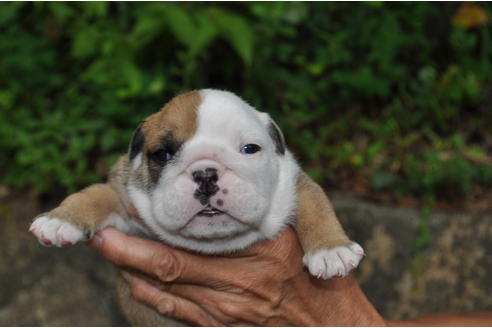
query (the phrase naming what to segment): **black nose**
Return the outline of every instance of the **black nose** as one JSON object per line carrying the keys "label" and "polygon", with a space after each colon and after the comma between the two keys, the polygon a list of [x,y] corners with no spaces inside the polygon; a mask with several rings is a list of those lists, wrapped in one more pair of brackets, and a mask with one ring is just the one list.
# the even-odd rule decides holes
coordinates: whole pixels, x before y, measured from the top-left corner
{"label": "black nose", "polygon": [[218,177],[217,170],[212,168],[208,168],[203,171],[201,170],[192,172],[193,181],[199,185],[194,194],[195,198],[199,199],[204,206],[208,202],[209,198],[215,194],[220,189],[217,185]]}
{"label": "black nose", "polygon": [[214,184],[218,181],[218,177],[217,170],[213,168],[206,168],[204,171],[202,170],[195,171],[192,173],[193,181],[199,184],[208,183],[214,183]]}

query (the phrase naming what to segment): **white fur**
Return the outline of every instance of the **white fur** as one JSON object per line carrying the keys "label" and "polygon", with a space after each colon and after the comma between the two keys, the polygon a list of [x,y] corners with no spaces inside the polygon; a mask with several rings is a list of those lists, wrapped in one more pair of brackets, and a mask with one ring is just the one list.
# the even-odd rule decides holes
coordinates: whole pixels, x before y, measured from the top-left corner
{"label": "white fur", "polygon": [[140,153],[133,159],[132,164],[133,169],[137,169],[142,163],[142,153]]}
{"label": "white fur", "polygon": [[104,222],[99,229],[100,231],[106,227],[113,227],[119,230],[128,234],[135,235],[150,236],[149,231],[141,224],[135,220],[126,220],[116,213],[111,213],[108,217]]}
{"label": "white fur", "polygon": [[290,224],[293,218],[297,203],[297,175],[299,172],[299,167],[292,155],[289,151],[286,151],[284,160],[280,162],[279,175],[278,183],[276,187],[271,205],[270,210],[262,224],[261,229],[267,238],[272,238],[288,224]]}
{"label": "white fur", "polygon": [[74,244],[85,239],[84,233],[74,225],[64,220],[47,216],[42,216],[33,221],[29,230],[35,235],[39,242],[44,246],[59,246],[57,247],[69,246],[63,242]]}
{"label": "white fur", "polygon": [[[53,246],[62,247],[72,245],[81,241],[86,241],[87,239],[83,231],[68,221],[54,217],[47,216],[43,216],[34,220],[29,230],[35,235],[39,242],[44,246]],[[133,220],[129,221],[125,220],[118,215],[113,213],[109,216],[99,228],[101,230],[106,227],[110,226],[127,233],[137,235],[148,235],[145,228],[140,225],[137,221]]]}
{"label": "white fur", "polygon": [[[259,112],[235,95],[229,92],[214,90],[202,90],[200,93],[202,101],[198,109],[197,130],[194,136],[183,145],[179,157],[165,167],[154,190],[149,192],[130,185],[128,191],[130,198],[147,225],[160,239],[178,246],[207,253],[226,252],[244,248],[259,240],[274,237],[292,218],[296,202],[296,179],[299,169],[291,153],[286,151],[285,155],[278,155],[268,131],[270,120],[268,114]],[[209,218],[195,215],[206,207],[193,197],[197,185],[191,177],[192,171],[208,167],[218,168],[220,177],[218,183],[220,191],[209,199],[211,205],[225,211],[228,214]],[[254,154],[244,154],[240,152],[241,146],[252,143],[261,145],[261,151]]]}
{"label": "white fur", "polygon": [[349,274],[357,266],[364,255],[364,251],[360,245],[354,242],[347,247],[343,246],[330,249],[323,249],[311,254],[305,254],[303,261],[311,274],[319,278],[328,279],[334,277],[343,277]]}

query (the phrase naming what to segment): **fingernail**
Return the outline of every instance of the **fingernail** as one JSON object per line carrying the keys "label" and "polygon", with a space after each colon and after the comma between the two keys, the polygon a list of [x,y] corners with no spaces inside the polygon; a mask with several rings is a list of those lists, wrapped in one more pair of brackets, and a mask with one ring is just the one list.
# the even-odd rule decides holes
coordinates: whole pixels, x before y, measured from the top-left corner
{"label": "fingernail", "polygon": [[90,246],[98,250],[99,249],[102,247],[103,239],[97,232],[93,237],[89,243],[89,247]]}

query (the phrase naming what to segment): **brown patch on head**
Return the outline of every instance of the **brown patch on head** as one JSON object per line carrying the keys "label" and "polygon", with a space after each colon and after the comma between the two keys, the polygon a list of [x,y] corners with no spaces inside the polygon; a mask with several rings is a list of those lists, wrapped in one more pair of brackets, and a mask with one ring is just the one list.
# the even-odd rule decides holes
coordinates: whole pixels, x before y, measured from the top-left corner
{"label": "brown patch on head", "polygon": [[142,153],[142,161],[147,165],[141,165],[139,169],[134,172],[134,179],[142,188],[151,188],[155,186],[164,168],[180,150],[183,143],[190,139],[195,133],[197,126],[197,114],[198,108],[201,102],[201,98],[198,91],[191,91],[179,95],[170,100],[160,111],[150,116],[142,122],[136,130],[130,144],[129,153],[129,159],[132,160]]}
{"label": "brown patch on head", "polygon": [[144,147],[144,151],[151,151],[157,149],[165,136],[170,134],[177,142],[182,143],[190,139],[195,133],[197,126],[197,114],[198,108],[201,102],[201,98],[198,91],[191,91],[179,95],[170,100],[160,111],[148,117],[142,125],[142,129],[146,139]]}

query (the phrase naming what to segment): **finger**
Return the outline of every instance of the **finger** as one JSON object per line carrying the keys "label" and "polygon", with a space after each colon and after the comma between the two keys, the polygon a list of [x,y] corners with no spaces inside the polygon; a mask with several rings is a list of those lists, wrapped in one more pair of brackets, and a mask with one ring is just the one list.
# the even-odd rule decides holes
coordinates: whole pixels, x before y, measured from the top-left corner
{"label": "finger", "polygon": [[134,298],[147,304],[156,309],[159,313],[202,326],[223,326],[223,324],[204,311],[200,306],[183,298],[178,297],[154,287],[150,283],[127,272],[122,272],[122,275],[129,284],[132,294]]}
{"label": "finger", "polygon": [[230,273],[242,270],[228,260],[218,257],[206,257],[190,253],[172,248],[160,242],[152,241],[135,237],[131,237],[121,232],[111,228],[107,228],[100,232],[96,236],[96,241],[92,241],[89,245],[99,250],[104,257],[118,266],[129,267],[145,273],[150,276],[165,282],[175,281],[183,283],[190,283],[203,284],[214,287],[221,283],[224,272]]}
{"label": "finger", "polygon": [[[255,306],[246,306],[248,298],[229,292],[218,291],[210,288],[197,285],[179,284],[168,284],[164,285],[159,282],[144,276],[141,276],[137,273],[131,273],[127,271],[121,271],[122,275],[129,284],[133,294],[138,295],[141,291],[133,290],[137,285],[138,279],[159,290],[176,297],[184,299],[200,307],[214,319],[222,323],[229,325],[240,325],[248,320],[250,322],[258,322],[258,317],[252,309]],[[145,302],[153,306],[155,302],[153,303]]]}
{"label": "finger", "polygon": [[198,305],[208,312],[220,322],[227,323],[234,321],[234,318],[226,317],[224,313],[220,311],[216,304],[226,299],[229,301],[230,297],[228,297],[227,293],[220,292],[214,293],[208,293],[214,290],[208,287],[203,287],[199,285],[195,285],[171,283],[164,283],[148,277],[137,272],[133,272],[122,270],[120,272],[122,276],[129,284],[131,289],[133,285],[131,283],[136,278],[141,279],[151,286],[155,288],[178,297],[186,299]]}
{"label": "finger", "polygon": [[277,312],[276,307],[270,301],[244,290],[232,290],[222,291],[196,285],[182,284],[172,284],[167,291],[172,294],[190,301],[201,306],[204,310],[218,320],[229,325],[243,325],[250,326],[253,322],[264,326],[270,319],[281,316]]}
{"label": "finger", "polygon": [[228,325],[244,318],[245,313],[244,311],[240,311],[236,304],[240,303],[239,299],[244,303],[245,299],[229,292],[220,291],[197,285],[175,284],[169,288],[168,292],[190,301],[199,304],[205,311],[209,313],[215,318]]}
{"label": "finger", "polygon": [[170,288],[174,284],[170,282],[163,282],[161,281],[144,274],[138,271],[128,270],[128,268],[121,268],[120,272],[127,282],[129,279],[130,275],[145,281],[149,284],[158,289],[162,291],[169,292]]}

